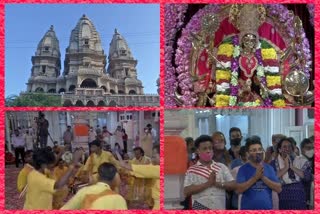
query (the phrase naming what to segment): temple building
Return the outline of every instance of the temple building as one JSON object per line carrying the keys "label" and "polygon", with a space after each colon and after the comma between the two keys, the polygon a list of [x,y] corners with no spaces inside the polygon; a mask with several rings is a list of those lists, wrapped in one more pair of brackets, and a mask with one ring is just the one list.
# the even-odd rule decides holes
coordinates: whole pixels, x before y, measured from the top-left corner
{"label": "temple building", "polygon": [[[47,93],[54,94],[61,97],[61,105],[66,106],[159,106],[159,95],[148,95],[144,93],[142,81],[138,79],[136,66],[138,62],[134,57],[124,37],[115,29],[114,34],[110,43],[108,58],[103,49],[100,36],[92,22],[86,15],[82,15],[76,26],[71,32],[69,45],[66,49],[63,72],[61,76],[61,56],[60,51],[59,42],[52,25],[40,41],[34,56],[32,56],[32,63],[31,76],[28,81],[27,86],[27,93]],[[154,82],[159,88],[159,83]]]}

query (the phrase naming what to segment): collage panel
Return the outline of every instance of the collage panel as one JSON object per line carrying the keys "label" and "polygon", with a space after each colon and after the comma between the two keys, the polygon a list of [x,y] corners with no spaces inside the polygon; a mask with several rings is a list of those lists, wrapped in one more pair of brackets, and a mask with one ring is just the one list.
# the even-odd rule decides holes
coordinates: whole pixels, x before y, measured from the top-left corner
{"label": "collage panel", "polygon": [[142,107],[159,106],[160,68],[160,4],[5,4],[5,99],[7,107],[47,106],[82,107],[125,107],[138,106]]}
{"label": "collage panel", "polygon": [[7,111],[5,118],[5,210],[12,210],[93,210],[158,210],[160,206],[160,150],[159,139],[160,134],[159,111],[38,111]]}
{"label": "collage panel", "polygon": [[170,108],[179,107],[273,107],[314,106],[314,38],[314,4],[166,4],[165,13],[165,106]]}
{"label": "collage panel", "polygon": [[314,209],[314,155],[314,109],[310,108],[302,109],[221,109],[165,110],[164,164],[164,205],[167,210],[299,210]]}

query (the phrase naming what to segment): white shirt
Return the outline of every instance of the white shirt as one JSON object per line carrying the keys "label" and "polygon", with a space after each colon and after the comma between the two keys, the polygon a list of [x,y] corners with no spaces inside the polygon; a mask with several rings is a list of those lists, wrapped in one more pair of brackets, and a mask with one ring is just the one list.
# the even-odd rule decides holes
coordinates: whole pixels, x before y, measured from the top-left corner
{"label": "white shirt", "polygon": [[13,144],[14,148],[21,147],[25,147],[26,143],[25,141],[25,137],[22,135],[18,135],[20,136],[13,135],[12,140],[12,146]]}
{"label": "white shirt", "polygon": [[25,137],[26,145],[26,149],[29,150],[33,150],[33,147],[34,139],[33,135],[29,134],[30,135],[26,134]]}
{"label": "white shirt", "polygon": [[[229,169],[224,164],[212,161],[210,169],[202,165],[199,161],[193,166],[189,167],[186,174],[184,182],[184,187],[192,185],[197,185],[202,184],[207,182],[210,175],[212,171],[216,171],[216,182],[229,182],[234,180],[231,174]],[[226,210],[226,190],[222,189],[213,186],[206,189],[199,193],[192,195],[192,203],[196,201],[206,207],[213,210]]]}
{"label": "white shirt", "polygon": [[89,143],[90,143],[95,140],[97,135],[95,131],[89,131],[89,138],[88,136]]}
{"label": "white shirt", "polygon": [[157,134],[156,130],[152,128],[151,131],[152,138],[153,144],[155,144],[157,140]]}

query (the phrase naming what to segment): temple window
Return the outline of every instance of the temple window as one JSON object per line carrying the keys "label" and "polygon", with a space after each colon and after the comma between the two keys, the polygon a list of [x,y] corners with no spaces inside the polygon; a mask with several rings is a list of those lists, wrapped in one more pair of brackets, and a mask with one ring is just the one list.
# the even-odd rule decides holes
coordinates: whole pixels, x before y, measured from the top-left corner
{"label": "temple window", "polygon": [[42,67],[42,73],[45,73],[46,71],[46,66],[44,64]]}

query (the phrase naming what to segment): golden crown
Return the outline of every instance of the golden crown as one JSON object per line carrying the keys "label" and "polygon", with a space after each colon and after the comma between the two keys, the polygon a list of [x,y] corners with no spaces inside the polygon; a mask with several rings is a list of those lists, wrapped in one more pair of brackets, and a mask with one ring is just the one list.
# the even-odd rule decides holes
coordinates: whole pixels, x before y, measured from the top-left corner
{"label": "golden crown", "polygon": [[258,37],[258,30],[262,23],[265,22],[266,18],[266,10],[262,4],[233,4],[231,7],[229,14],[229,20],[240,32],[240,36],[239,38],[241,42],[242,37],[247,34],[251,34],[256,35],[257,39]]}

